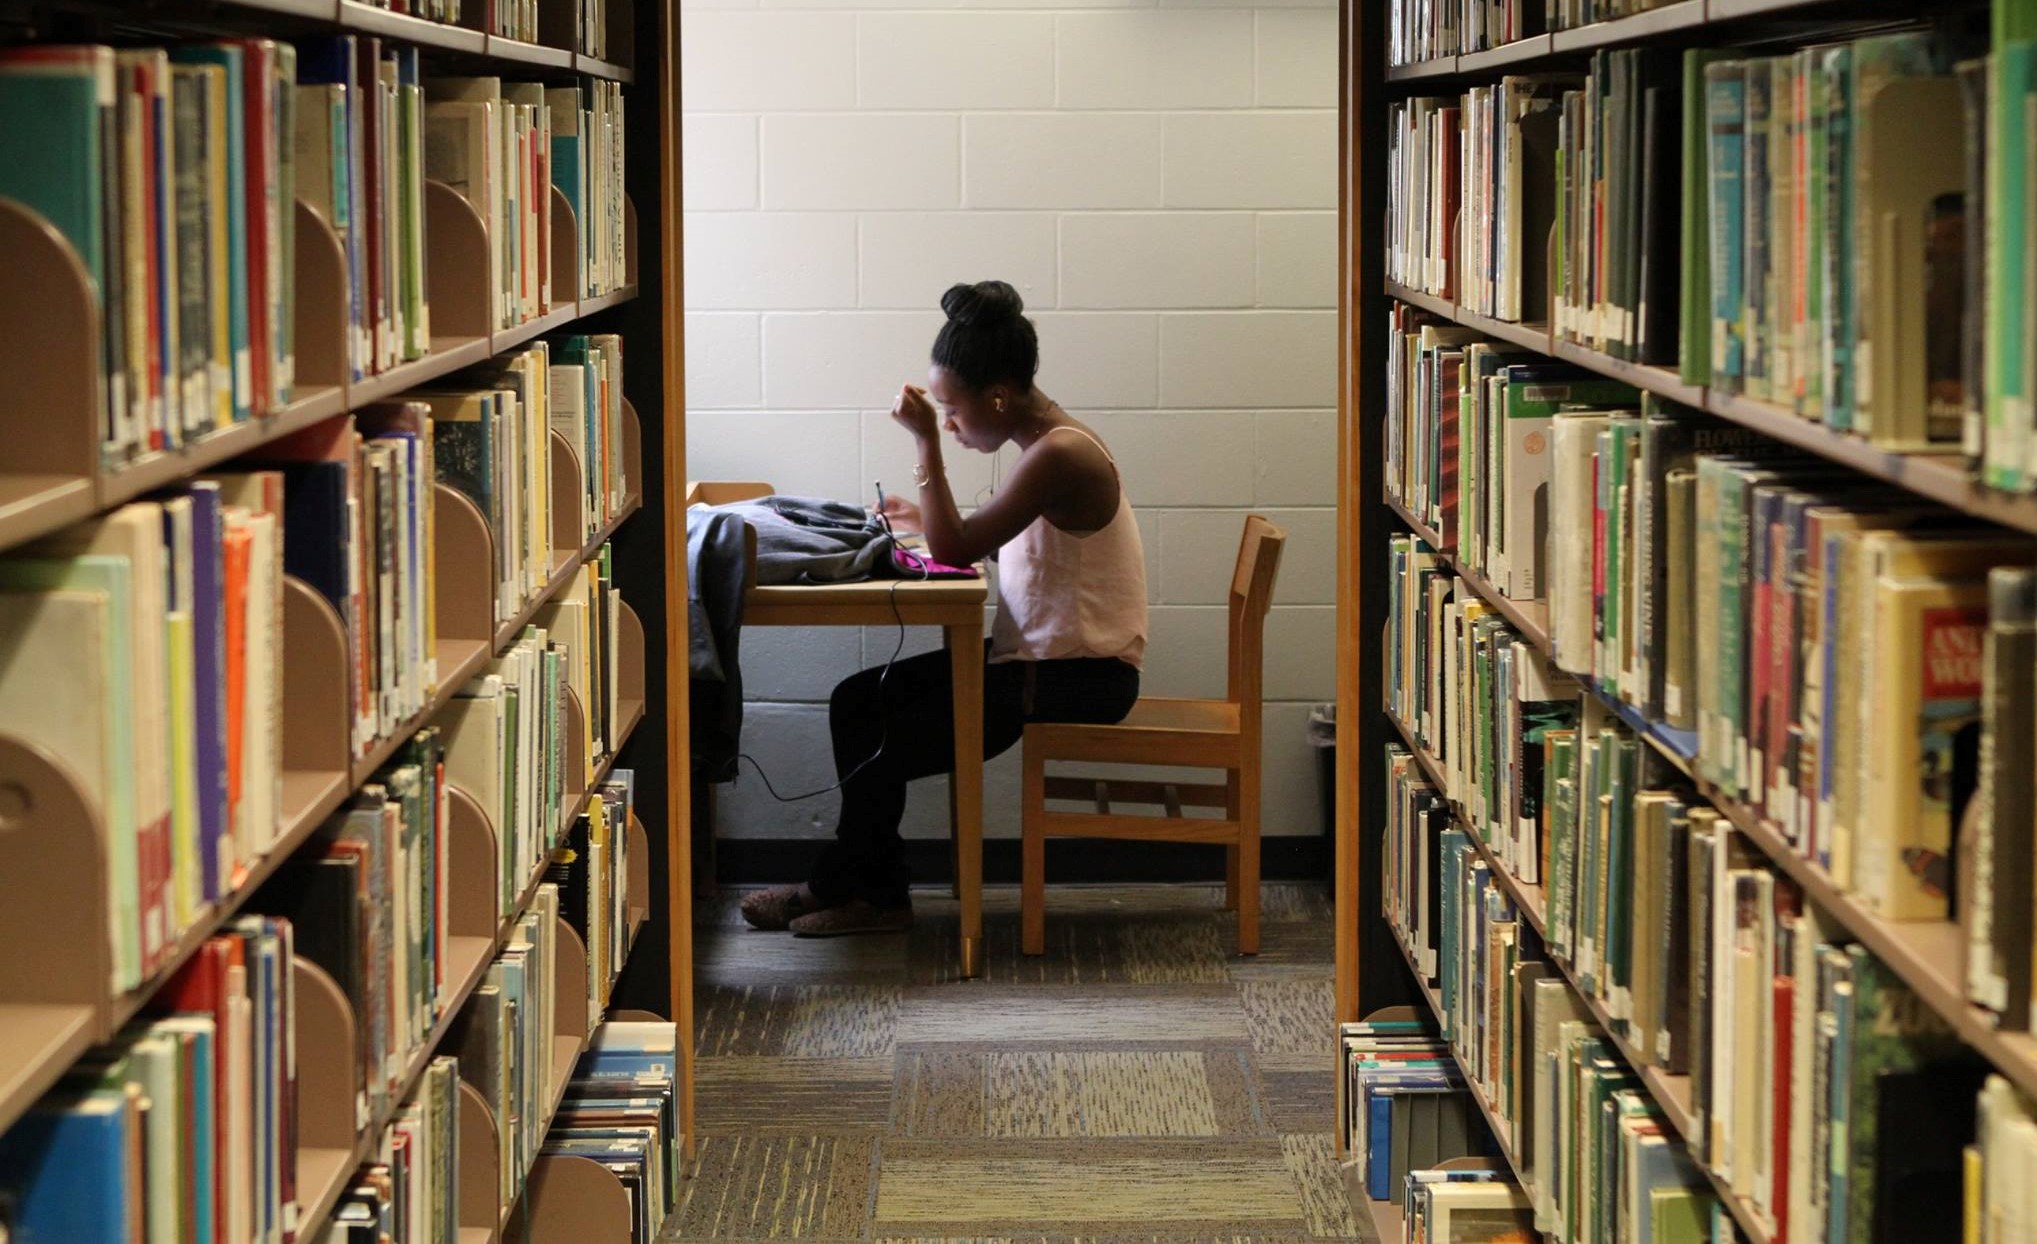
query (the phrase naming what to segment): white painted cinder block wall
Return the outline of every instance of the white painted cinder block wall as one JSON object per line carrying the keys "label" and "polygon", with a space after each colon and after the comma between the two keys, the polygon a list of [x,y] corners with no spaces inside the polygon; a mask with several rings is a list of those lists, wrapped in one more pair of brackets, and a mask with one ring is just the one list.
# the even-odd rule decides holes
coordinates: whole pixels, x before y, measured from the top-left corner
{"label": "white painted cinder block wall", "polygon": [[[1144,690],[1165,695],[1221,695],[1225,673],[1225,593],[1244,513],[1266,511],[1291,533],[1267,634],[1266,834],[1318,833],[1318,783],[1303,731],[1309,704],[1333,697],[1335,11],[1332,0],[1242,5],[1140,0],[686,0],[683,14],[689,467],[695,478],[764,479],[789,492],[870,500],[873,480],[910,492],[911,446],[885,413],[901,382],[922,383],[942,291],[953,281],[1001,277],[1020,289],[1041,333],[1041,388],[1106,436],[1121,462],[1148,551],[1151,636]],[[891,654],[896,632],[747,631],[745,746],[785,792],[830,784],[826,697],[840,676]],[[749,773],[721,799],[721,835],[778,839],[832,833],[834,797],[778,805]],[[1017,835],[1016,750],[991,765],[986,825],[993,837]],[[930,781],[915,793],[907,834],[945,833],[946,787]],[[950,447],[949,470],[965,505],[992,482],[990,461]],[[924,650],[938,637],[914,633],[906,651]]]}

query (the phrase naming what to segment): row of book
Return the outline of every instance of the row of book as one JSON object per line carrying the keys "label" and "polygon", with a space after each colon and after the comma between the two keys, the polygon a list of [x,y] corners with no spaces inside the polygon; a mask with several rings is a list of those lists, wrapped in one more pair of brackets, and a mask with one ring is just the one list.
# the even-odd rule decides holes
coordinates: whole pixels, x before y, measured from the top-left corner
{"label": "row of book", "polygon": [[1454,1061],[1433,1026],[1421,1020],[1374,1019],[1338,1028],[1346,1090],[1345,1149],[1356,1161],[1369,1199],[1404,1204],[1408,1173],[1451,1160],[1491,1153],[1493,1141]]}
{"label": "row of book", "polygon": [[558,936],[563,914],[597,931],[619,927],[607,905],[621,903],[621,888],[569,869],[581,891],[562,907],[558,886],[541,884],[457,1021],[443,1055],[428,1061],[406,1100],[393,1096],[445,1004],[443,801],[431,775],[435,746],[429,730],[307,850],[291,860],[250,904],[251,911],[208,940],[116,1041],[90,1053],[0,1138],[0,1225],[21,1240],[238,1240],[286,1244],[299,1230],[297,1015],[292,963],[301,957],[325,969],[349,1000],[360,1050],[358,1126],[388,1120],[372,1157],[348,1182],[321,1239],[431,1242],[449,1239],[457,1221],[457,1076],[480,1090],[503,1127],[503,1205],[517,1195],[539,1150],[582,1153],[618,1170],[654,1236],[677,1187],[676,1032],[623,1024],[585,1058],[550,1136],[545,1117],[561,1086],[553,1082],[558,1011],[582,1000],[556,997]]}
{"label": "row of book", "polygon": [[461,24],[463,13],[463,0],[354,0],[355,3],[363,3],[379,9],[408,15],[444,24]]}
{"label": "row of book", "polygon": [[1640,1079],[1590,1018],[1578,996],[1555,969],[1535,928],[1512,903],[1461,826],[1449,822],[1449,801],[1422,777],[1405,748],[1387,754],[1391,787],[1384,861],[1388,917],[1424,978],[1437,991],[1441,1037],[1491,1109],[1526,1193],[1534,1227],[1565,1243],[1734,1237],[1723,1208]]}
{"label": "row of book", "polygon": [[579,0],[578,25],[580,50],[597,60],[610,60],[613,42],[609,26],[609,0]]}
{"label": "row of book", "polygon": [[[493,327],[508,328],[547,312],[555,302],[617,289],[624,280],[623,117],[620,84],[596,80],[585,90],[578,86],[549,88],[539,83],[506,83],[495,77],[432,79],[425,84],[430,99],[425,172],[459,192],[480,215],[489,238]],[[552,272],[552,187],[559,189],[576,218],[581,288],[572,289]]]}
{"label": "row of book", "polygon": [[259,39],[153,48],[30,46],[0,50],[0,193],[40,213],[70,241],[98,298],[101,314],[102,420],[100,439],[107,463],[122,462],[258,416],[291,400],[294,381],[294,244],[299,81],[316,80],[315,62],[288,43]]}
{"label": "row of book", "polygon": [[437,690],[435,499],[437,437],[427,405],[406,401],[380,404],[318,423],[262,448],[262,460],[275,466],[259,474],[265,508],[284,519],[284,570],[318,592],[337,612],[349,651],[347,684],[354,753],[362,755],[421,711]]}
{"label": "row of book", "polygon": [[498,853],[498,896],[502,910],[512,909],[554,845],[567,789],[586,779],[566,774],[563,664],[568,654],[543,627],[531,626],[483,672],[458,691],[440,717],[447,736],[448,778],[478,803],[493,827]]}
{"label": "row of book", "polygon": [[633,770],[615,769],[590,793],[587,807],[551,855],[544,878],[560,890],[562,919],[580,935],[587,952],[588,1011],[590,1027],[598,1024],[609,1003],[610,993],[629,950],[631,911],[628,879],[631,860],[630,833],[635,783]]}
{"label": "row of book", "polygon": [[683,1143],[678,1114],[678,1047],[676,1026],[666,1022],[612,1021],[594,1028],[577,1063],[559,1111],[541,1149],[540,1157],[574,1157],[596,1162],[614,1174],[630,1200],[632,1226],[628,1244],[652,1244],[679,1197]]}
{"label": "row of book", "polygon": [[1387,704],[1404,729],[1435,758],[1467,818],[1491,850],[1526,884],[1540,884],[1547,867],[1548,842],[1541,804],[1547,734],[1574,723],[1578,688],[1446,567],[1439,557],[1413,536],[1394,537],[1389,552],[1389,640],[1386,652]]}
{"label": "row of book", "polygon": [[[74,247],[101,305],[102,458],[115,466],[269,413],[292,401],[296,382],[296,204],[303,201],[330,224],[344,249],[346,372],[358,381],[430,351],[425,181],[444,181],[471,203],[487,229],[490,326],[507,329],[546,313],[555,303],[614,291],[627,280],[622,96],[614,82],[556,87],[483,78],[424,77],[417,48],[346,34],[292,43],[256,39],[156,48],[62,45],[14,47],[0,55],[0,192],[43,215]],[[551,286],[553,188],[576,214],[578,288]]]}
{"label": "row of book", "polygon": [[[1682,100],[1674,60],[1654,51],[1632,49],[1596,53],[1585,76],[1544,85],[1516,79],[1528,101],[1519,128],[1534,158],[1553,148],[1555,160],[1528,159],[1523,166],[1522,195],[1530,201],[1554,204],[1550,307],[1532,306],[1532,319],[1547,319],[1556,335],[1621,359],[1668,366],[1678,362],[1680,263],[1671,246],[1681,233],[1678,169],[1670,162],[1679,142]],[[1535,215],[1532,241],[1539,246],[1547,236],[1548,216]]]}
{"label": "row of book", "polygon": [[1683,100],[1675,62],[1646,50],[1595,53],[1585,74],[1511,75],[1452,97],[1401,100],[1389,108],[1388,278],[1456,302],[1469,311],[1508,321],[1547,324],[1556,335],[1621,359],[1671,366],[1678,362],[1679,269],[1671,240],[1693,241],[1688,215],[1678,222],[1678,171],[1668,160],[1678,140]]}
{"label": "row of book", "polygon": [[0,559],[0,693],[0,720],[59,759],[99,814],[104,842],[112,990],[130,989],[162,965],[181,932],[239,883],[246,866],[266,851],[279,833],[282,756],[280,688],[283,524],[260,471],[194,480],[160,499],[133,503]]}
{"label": "row of book", "polygon": [[[496,540],[497,618],[511,615],[551,577],[554,554],[569,550],[552,548],[555,508],[577,507],[583,537],[591,537],[623,511],[628,486],[624,476],[625,419],[621,389],[621,338],[611,333],[539,341],[411,396],[428,407],[437,451],[437,478],[464,493],[481,512]],[[561,435],[579,456],[582,497],[552,497],[551,433]]]}
{"label": "row of book", "polygon": [[517,920],[507,942],[455,1022],[447,1041],[460,1060],[462,1078],[479,1092],[497,1124],[501,1205],[511,1204],[527,1178],[545,1133],[546,1116],[554,1100],[554,1063],[560,1007],[577,1005],[578,1000],[556,996],[559,896],[556,886],[540,884],[530,905]]}
{"label": "row of book", "polygon": [[543,340],[459,376],[443,388],[421,391],[411,395],[429,408],[437,451],[438,478],[466,495],[478,507],[494,538],[496,596],[493,615],[499,620],[514,613],[525,599],[543,587],[551,572],[552,507],[549,444],[550,346]]}
{"label": "row of book", "polygon": [[412,1097],[403,1103],[381,1137],[373,1159],[357,1169],[319,1237],[321,1244],[455,1244],[459,1231],[459,1067],[456,1059],[440,1055],[429,1062]]}
{"label": "row of book", "polygon": [[286,1244],[298,1227],[295,998],[291,977],[293,927],[289,920],[249,915],[213,936],[116,1041],[91,1053],[0,1137],[0,1227],[22,1241],[231,1240]]}
{"label": "row of book", "polygon": [[[612,1173],[630,1201],[632,1217],[631,1244],[651,1244],[676,1200],[681,1176],[675,1028],[669,1023],[618,1021],[594,1026],[535,1160],[567,1156],[595,1162]],[[460,1147],[475,1140],[460,1133],[460,1084],[463,1080],[479,1089],[491,1083],[496,1070],[480,1048],[440,1057],[429,1062],[415,1094],[395,1114],[372,1160],[358,1169],[320,1237],[322,1244],[453,1244],[460,1232]],[[541,1116],[549,1101],[534,1099],[517,1103]]]}
{"label": "row of book", "polygon": [[1705,268],[1709,303],[1702,352],[1686,341],[1684,373],[1717,388],[1767,400],[1895,449],[1961,445],[1978,454],[1983,425],[1975,366],[1992,350],[2022,352],[1984,326],[1982,308],[1968,304],[1989,256],[1982,228],[1984,61],[1952,72],[1957,45],[1924,32],[1905,32],[1753,59],[1695,50],[1685,55],[1686,105],[1703,111],[1686,132],[1685,175],[1706,191],[1685,206],[1699,216],[1686,240],[1685,262]]}
{"label": "row of book", "polygon": [[[1773,822],[1784,837],[1890,919],[1949,920],[1961,825],[1982,782],[2003,794],[1980,801],[1973,874],[2004,889],[1972,892],[1980,926],[2030,874],[2008,856],[2027,854],[2030,757],[2027,634],[2036,545],[1870,483],[1719,421],[1557,363],[1533,362],[1397,308],[1388,425],[1389,488],[1454,546],[1458,560],[1515,601],[1546,600],[1554,662],[1671,732],[1705,779]],[[1983,665],[1992,641],[2004,655],[1991,684]],[[1991,1009],[2028,1011],[1997,996]]]}
{"label": "row of book", "polygon": [[[1976,947],[2009,935],[1990,927],[1992,911],[2028,907],[2031,773],[2029,635],[2037,589],[2032,543],[1869,488],[1820,464],[1736,441],[1736,430],[1645,404],[1639,418],[1571,411],[1553,419],[1552,523],[1589,522],[1603,555],[1593,567],[1559,555],[1549,600],[1556,661],[1671,728],[1693,730],[1694,767],[1712,784],[1762,814],[1787,839],[1872,909],[1896,920],[1951,920],[1959,873],[1972,872],[1963,910]],[[1987,977],[2028,979],[2028,929],[2018,924],[2020,949],[1990,951],[2015,966],[1977,974],[1975,999],[2025,1024],[2027,985],[2017,986],[2015,1002]]]}
{"label": "row of book", "polygon": [[[482,8],[488,34],[529,43],[540,43],[541,13],[546,10],[539,0],[490,0]],[[573,16],[577,34],[571,46],[594,59],[609,60],[608,0],[579,0]],[[464,25],[462,0],[354,0],[380,8],[444,24]],[[555,46],[559,43],[548,19],[542,28]]]}
{"label": "row of book", "polygon": [[436,729],[420,730],[374,780],[363,786],[307,846],[289,858],[249,901],[250,909],[289,918],[298,931],[296,952],[329,974],[353,1009],[360,1066],[357,1079],[367,1111],[380,1116],[403,1083],[415,1051],[426,1040],[443,1011],[447,986],[446,962],[448,831],[443,738]]}
{"label": "row of book", "polygon": [[532,43],[538,42],[539,22],[539,0],[490,0],[485,9],[489,33],[500,37]]}
{"label": "row of book", "polygon": [[[515,387],[447,397],[455,417],[434,421],[431,401],[381,403],[266,445],[261,456],[80,525],[0,558],[0,635],[16,658],[0,669],[0,719],[61,759],[100,814],[105,831],[112,989],[132,989],[160,965],[180,934],[235,887],[281,832],[283,595],[287,572],[329,600],[343,623],[351,737],[357,755],[408,722],[437,694],[434,478],[462,487],[509,527],[515,590],[501,602],[512,609],[545,583],[554,562],[547,494],[551,443],[541,419],[549,386],[580,394],[589,375],[612,372],[615,343],[568,339],[587,361],[546,368],[541,344],[505,368]],[[617,647],[622,607],[604,549],[541,611],[539,626],[560,636],[554,657],[585,711],[583,750],[590,766],[611,749],[620,727]],[[606,481],[585,504],[589,520],[617,513],[621,463],[611,381],[589,414],[567,414],[577,441],[599,449]],[[518,876],[528,876],[542,847],[532,839]],[[479,406],[482,420],[458,417]],[[535,412],[517,399],[534,394]]]}
{"label": "row of book", "polygon": [[[1990,39],[1976,48],[1953,33],[1901,33],[1808,49],[1782,57],[1735,57],[1695,50],[1685,56],[1685,182],[1706,192],[1685,196],[1685,379],[1764,399],[1890,448],[1957,448],[1977,464],[1990,488],[2027,491],[2037,483],[2030,395],[2037,392],[2037,352],[2022,295],[2037,257],[2037,166],[2028,154],[2037,126],[2037,12],[2024,0],[1993,0]],[[1958,117],[1963,143],[1951,143],[1945,129]]]}
{"label": "row of book", "polygon": [[626,503],[629,486],[624,464],[627,417],[624,413],[622,339],[617,333],[563,336],[550,344],[546,405],[548,422],[574,447],[579,457],[584,492],[582,529],[589,539],[620,513]]}
{"label": "row of book", "polygon": [[[1532,932],[1493,881],[1488,856],[1517,880],[1539,861],[1546,953],[1608,1019],[1626,1059],[1691,1079],[1692,1152],[1779,1229],[1816,1220],[1815,1237],[1868,1241],[1928,1238],[1960,1212],[1964,1147],[1972,1140],[1972,1105],[1983,1068],[1968,1058],[1946,1025],[1864,948],[1845,945],[1825,918],[1597,696],[1548,694],[1509,715],[1502,667],[1527,646],[1467,591],[1460,601],[1430,585],[1394,594],[1394,606],[1445,614],[1434,669],[1390,667],[1389,678],[1430,677],[1463,693],[1440,698],[1440,729],[1418,739],[1447,785],[1437,790],[1403,747],[1389,749],[1388,911],[1411,931],[1410,956],[1439,982],[1448,1032],[1482,1037],[1460,1055],[1500,1109],[1519,1096],[1518,1064],[1509,1072],[1510,1029],[1492,1001],[1520,971]],[[1876,1143],[1882,1117],[1906,1120],[1900,1144]],[[1431,630],[1395,621],[1395,648]],[[1405,689],[1397,705],[1439,700]],[[1466,947],[1475,947],[1483,968],[1465,968]],[[1419,559],[1415,559],[1411,582],[1433,575]]]}
{"label": "row of book", "polygon": [[[456,377],[447,385],[332,419],[264,448],[264,457],[297,463],[289,468],[283,493],[300,532],[285,565],[334,602],[357,654],[356,745],[362,751],[410,719],[436,690],[435,509],[432,482],[444,482],[474,501],[494,538],[497,619],[509,616],[548,586],[561,556],[578,548],[555,548],[554,506],[576,506],[582,518],[573,528],[590,537],[621,512],[624,499],[619,337],[566,336],[557,343],[542,341]],[[619,600],[604,576],[581,573],[563,599],[602,609],[600,634],[610,637]],[[552,496],[554,432],[563,435],[581,461],[582,497]],[[582,645],[575,685],[590,712],[613,696],[595,697],[590,678],[598,646]]]}
{"label": "row of book", "polygon": [[[581,287],[562,296],[590,297],[614,292],[628,283],[625,138],[626,110],[620,83],[596,78],[585,87],[552,88],[546,94],[553,139],[552,178],[576,216],[581,254]],[[589,0],[599,10],[604,0]]]}
{"label": "row of book", "polygon": [[1551,31],[1567,30],[1624,17],[1666,5],[1673,0],[1390,0],[1387,19],[1388,48],[1387,65],[1394,66],[1493,49]]}
{"label": "row of book", "polygon": [[349,34],[300,45],[297,151],[300,196],[328,222],[341,243],[346,271],[347,378],[356,381],[422,355],[430,349],[431,333],[425,234],[427,155],[424,78],[416,48]]}
{"label": "row of book", "polygon": [[2037,26],[2021,32],[2017,0],[2000,0],[1994,52],[1969,46],[1957,29],[1913,31],[1826,43],[1767,58],[1696,48],[1676,57],[1645,49],[1597,53],[1584,75],[1516,75],[1453,97],[1399,101],[1390,110],[1388,277],[1497,318],[1549,323],[1557,336],[1619,358],[1678,368],[1683,381],[1765,401],[1893,450],[1964,451],[1992,487],[2026,491],[2033,481],[2023,298],[2033,195],[2021,149]]}

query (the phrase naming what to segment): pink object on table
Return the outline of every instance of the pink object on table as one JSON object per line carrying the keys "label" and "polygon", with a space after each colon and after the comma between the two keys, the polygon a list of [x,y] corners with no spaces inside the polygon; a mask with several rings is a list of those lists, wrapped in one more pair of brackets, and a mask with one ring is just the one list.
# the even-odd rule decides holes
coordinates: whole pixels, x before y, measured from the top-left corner
{"label": "pink object on table", "polygon": [[895,544],[892,553],[894,564],[903,576],[910,578],[941,579],[971,579],[979,577],[979,572],[974,567],[957,567],[935,561],[921,554]]}

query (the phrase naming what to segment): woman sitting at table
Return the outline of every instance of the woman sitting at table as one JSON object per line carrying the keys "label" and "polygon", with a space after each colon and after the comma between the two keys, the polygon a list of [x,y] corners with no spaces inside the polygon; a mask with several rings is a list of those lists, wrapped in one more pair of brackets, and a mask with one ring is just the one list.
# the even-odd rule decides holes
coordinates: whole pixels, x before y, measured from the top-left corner
{"label": "woman sitting at table", "polygon": [[[1019,741],[1026,722],[1116,723],[1129,712],[1137,698],[1148,624],[1141,538],[1114,460],[1100,438],[1035,387],[1038,339],[1017,292],[1003,281],[953,285],[941,299],[947,320],[933,343],[927,389],[904,386],[891,413],[918,441],[918,504],[887,497],[883,510],[898,531],[921,530],[935,560],[964,567],[991,556],[998,561],[998,600],[984,678],[984,755],[993,758]],[[911,907],[900,831],[909,781],[954,769],[952,679],[949,656],[937,651],[854,674],[834,688],[829,721],[842,802],[835,841],[824,851],[809,882],[752,892],[741,904],[751,925],[809,936],[901,931],[911,926]],[[1015,441],[1021,452],[1005,484],[973,516],[962,517],[944,473],[941,426],[963,447],[988,455]]]}

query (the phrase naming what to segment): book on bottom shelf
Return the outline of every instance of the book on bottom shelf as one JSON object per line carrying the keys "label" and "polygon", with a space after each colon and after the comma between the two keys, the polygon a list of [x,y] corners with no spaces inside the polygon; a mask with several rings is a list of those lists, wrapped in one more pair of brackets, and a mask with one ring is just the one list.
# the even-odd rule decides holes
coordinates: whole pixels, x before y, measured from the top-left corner
{"label": "book on bottom shelf", "polygon": [[667,1022],[615,1021],[594,1026],[566,1090],[565,1098],[539,1153],[543,1156],[575,1156],[596,1162],[615,1176],[630,1200],[633,1244],[651,1244],[679,1198],[683,1144],[678,1118],[678,1057],[676,1028]]}
{"label": "book on bottom shelf", "polygon": [[239,1239],[282,1243],[298,1226],[297,1125],[292,925],[286,920],[247,916],[210,939],[114,1041],[90,1052],[0,1138],[0,1220],[21,1240]]}

